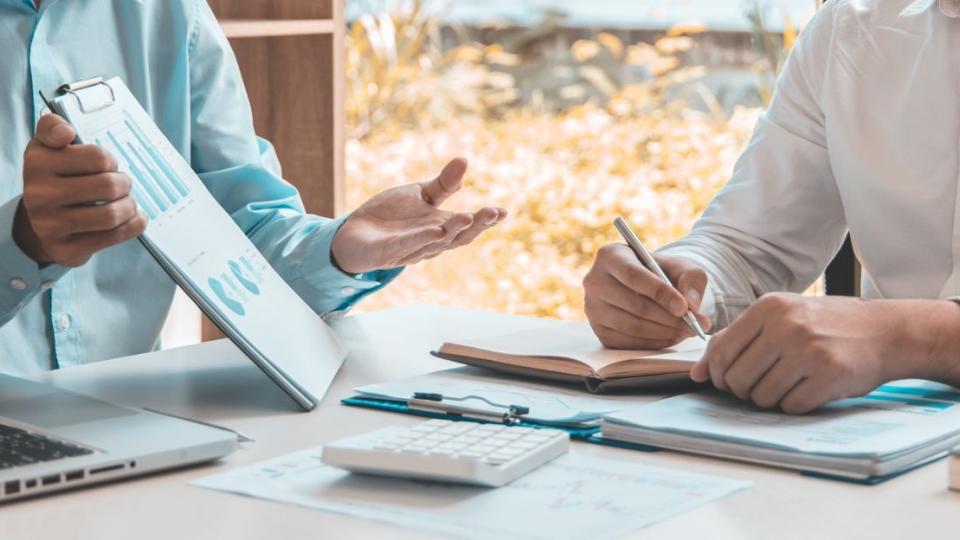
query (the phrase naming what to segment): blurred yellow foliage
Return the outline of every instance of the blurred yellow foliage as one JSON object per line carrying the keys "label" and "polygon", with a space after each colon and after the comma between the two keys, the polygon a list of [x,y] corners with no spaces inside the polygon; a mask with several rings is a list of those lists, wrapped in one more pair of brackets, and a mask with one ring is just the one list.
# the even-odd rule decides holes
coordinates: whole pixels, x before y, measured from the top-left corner
{"label": "blurred yellow foliage", "polygon": [[[366,301],[365,310],[417,302],[429,302],[569,319],[582,319],[582,279],[599,247],[618,238],[610,223],[617,214],[627,217],[650,246],[659,246],[683,235],[726,179],[755,122],[756,110],[738,110],[728,122],[689,112],[679,104],[636,116],[588,105],[555,115],[516,110],[498,119],[453,117],[444,125],[425,131],[409,130],[347,142],[348,193],[350,204],[357,204],[376,192],[402,183],[429,179],[453,156],[467,157],[471,163],[464,190],[450,201],[453,209],[471,209],[488,203],[508,208],[511,217],[470,246],[406,270],[395,284]],[[630,96],[618,96],[612,103],[631,102]]]}
{"label": "blurred yellow foliage", "polygon": [[[617,36],[602,33],[573,43],[569,51],[572,63],[548,65],[544,75],[562,80],[574,74],[603,96],[603,101],[563,107],[543,106],[544,95],[535,94],[527,104],[520,100],[517,79],[527,66],[517,48],[468,42],[442,51],[437,44],[438,25],[423,14],[421,1],[415,0],[409,9],[386,17],[367,16],[353,24],[347,40],[348,118],[347,167],[348,203],[353,207],[377,192],[400,184],[430,179],[454,156],[466,157],[471,162],[463,191],[449,201],[450,209],[469,210],[485,205],[500,205],[509,210],[509,219],[467,247],[407,269],[394,284],[365,301],[361,310],[418,302],[449,304],[529,315],[582,319],[582,280],[600,246],[618,239],[611,222],[616,215],[626,216],[652,248],[683,236],[726,180],[755,123],[759,110],[739,109],[727,115],[705,94],[709,115],[665,98],[671,85],[691,83],[705,74],[703,66],[681,66],[677,55],[694,45],[689,35],[706,31],[702,24],[691,22],[674,26],[655,43],[624,44]],[[644,66],[653,78],[641,84],[621,86],[609,77],[618,67],[610,62]],[[587,91],[582,83],[560,86],[555,96],[563,100]]]}

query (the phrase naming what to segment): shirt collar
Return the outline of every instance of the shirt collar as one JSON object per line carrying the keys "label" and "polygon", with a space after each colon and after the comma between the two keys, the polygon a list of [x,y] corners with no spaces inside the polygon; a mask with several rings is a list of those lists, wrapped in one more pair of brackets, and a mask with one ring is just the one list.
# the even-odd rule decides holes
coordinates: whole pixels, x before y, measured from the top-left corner
{"label": "shirt collar", "polygon": [[899,15],[904,16],[917,15],[931,8],[934,4],[938,5],[940,11],[946,16],[952,18],[956,18],[960,17],[960,0],[915,0],[904,9]]}

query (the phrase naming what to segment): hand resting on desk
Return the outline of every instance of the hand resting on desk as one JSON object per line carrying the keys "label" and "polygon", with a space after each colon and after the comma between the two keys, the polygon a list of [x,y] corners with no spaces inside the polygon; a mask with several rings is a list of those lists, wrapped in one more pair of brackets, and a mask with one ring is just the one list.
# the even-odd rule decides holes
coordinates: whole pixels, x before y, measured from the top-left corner
{"label": "hand resting on desk", "polygon": [[[727,328],[714,334],[701,361],[694,366],[689,376],[696,381],[705,382],[764,408],[778,408],[789,413],[801,414],[810,412],[829,401],[866,394],[887,381],[906,378],[923,378],[960,386],[960,304],[939,300],[866,300],[850,298],[818,298],[778,292],[761,297]],[[654,256],[677,289],[669,286],[643,267],[625,244],[612,244],[601,249],[592,268],[584,280],[586,316],[604,346],[619,349],[639,348],[653,349],[666,348],[692,335],[680,317],[690,307],[707,330],[710,323],[699,311],[708,276],[691,261],[678,257]]]}
{"label": "hand resting on desk", "polygon": [[807,413],[832,400],[867,394],[881,384],[895,379],[924,378],[956,385],[960,382],[960,305],[950,301],[930,300],[868,300],[834,297],[810,297],[794,294],[769,294],[760,298],[728,327],[713,336],[702,359],[690,372],[695,381],[710,381],[719,389],[729,391],[762,407],[778,407],[788,413]]}

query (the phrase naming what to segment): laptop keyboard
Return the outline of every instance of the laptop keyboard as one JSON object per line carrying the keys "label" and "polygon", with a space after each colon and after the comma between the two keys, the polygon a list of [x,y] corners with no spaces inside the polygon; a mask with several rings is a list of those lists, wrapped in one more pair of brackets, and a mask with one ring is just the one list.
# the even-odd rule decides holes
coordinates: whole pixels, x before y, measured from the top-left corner
{"label": "laptop keyboard", "polygon": [[45,436],[7,425],[0,424],[0,470],[14,467],[84,455],[93,454],[92,450]]}

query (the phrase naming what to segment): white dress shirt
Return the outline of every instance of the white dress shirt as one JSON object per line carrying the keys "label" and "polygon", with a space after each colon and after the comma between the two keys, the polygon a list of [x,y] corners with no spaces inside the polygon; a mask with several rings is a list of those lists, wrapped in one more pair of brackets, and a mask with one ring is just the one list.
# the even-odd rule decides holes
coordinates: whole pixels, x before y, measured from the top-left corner
{"label": "white dress shirt", "polygon": [[699,262],[711,277],[703,307],[718,329],[728,324],[759,296],[772,291],[802,292],[818,278],[841,245],[848,230],[863,268],[861,293],[864,297],[947,299],[960,295],[960,92],[960,0],[829,0],[803,31],[780,77],[770,108],[760,117],[749,145],[737,163],[730,181],[718,194],[688,236],[660,250],[664,254],[682,255]]}

